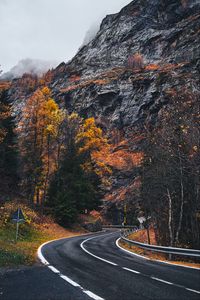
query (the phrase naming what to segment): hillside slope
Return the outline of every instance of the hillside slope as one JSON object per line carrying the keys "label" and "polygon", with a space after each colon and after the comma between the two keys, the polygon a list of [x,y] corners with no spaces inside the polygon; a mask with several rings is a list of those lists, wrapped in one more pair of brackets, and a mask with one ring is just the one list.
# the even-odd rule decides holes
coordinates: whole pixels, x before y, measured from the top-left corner
{"label": "hillside slope", "polygon": [[[62,63],[56,68],[39,79],[30,75],[26,74],[21,78],[13,80],[9,91],[10,99],[14,102],[15,112],[18,116],[28,96],[39,86],[46,84],[52,89],[53,95],[57,102],[71,111],[77,111],[83,118],[94,116],[101,127],[106,131],[110,128],[110,134],[114,142],[113,154],[110,160],[114,171],[112,181],[112,188],[108,192],[105,199],[117,202],[133,197],[133,193],[137,193],[139,185],[138,172],[137,168],[140,164],[144,126],[156,126],[160,111],[168,105],[172,98],[181,97],[188,91],[193,98],[199,94],[199,71],[200,65],[199,61],[200,45],[200,2],[195,0],[154,0],[148,1],[134,0],[117,14],[109,15],[103,20],[99,31],[94,39],[88,44],[80,49],[75,57],[69,63]],[[135,151],[135,156],[132,156],[131,151]]]}

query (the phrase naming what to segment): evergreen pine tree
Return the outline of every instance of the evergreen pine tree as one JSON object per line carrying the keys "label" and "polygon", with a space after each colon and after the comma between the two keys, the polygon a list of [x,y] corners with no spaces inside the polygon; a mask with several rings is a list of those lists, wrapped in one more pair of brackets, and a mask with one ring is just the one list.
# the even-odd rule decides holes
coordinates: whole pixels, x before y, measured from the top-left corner
{"label": "evergreen pine tree", "polygon": [[91,210],[98,207],[99,204],[98,199],[99,198],[93,184],[85,175],[81,165],[80,157],[77,156],[75,151],[71,151],[71,153],[66,155],[65,158],[50,185],[48,196],[48,200],[47,205],[58,222],[63,225],[68,225],[72,223],[76,220],[78,214],[84,212],[85,208]]}
{"label": "evergreen pine tree", "polygon": [[18,158],[17,141],[15,131],[15,120],[12,114],[12,104],[8,100],[7,90],[0,91],[0,172],[1,176],[0,187],[1,190],[5,191],[5,193],[9,192],[13,192],[13,188],[16,188],[18,181],[17,166]]}

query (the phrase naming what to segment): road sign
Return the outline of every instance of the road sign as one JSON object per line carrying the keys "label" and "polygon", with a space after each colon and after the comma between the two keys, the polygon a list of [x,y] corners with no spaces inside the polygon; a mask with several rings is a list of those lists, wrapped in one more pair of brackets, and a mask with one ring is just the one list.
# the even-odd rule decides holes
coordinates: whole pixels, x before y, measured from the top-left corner
{"label": "road sign", "polygon": [[14,223],[23,223],[25,222],[25,218],[21,209],[19,207],[16,212],[12,215],[12,218],[11,218]]}
{"label": "road sign", "polygon": [[11,218],[14,223],[16,223],[16,243],[17,241],[19,229],[19,225],[20,223],[24,223],[25,222],[25,218],[21,209],[19,207],[16,212],[12,215],[12,218]]}

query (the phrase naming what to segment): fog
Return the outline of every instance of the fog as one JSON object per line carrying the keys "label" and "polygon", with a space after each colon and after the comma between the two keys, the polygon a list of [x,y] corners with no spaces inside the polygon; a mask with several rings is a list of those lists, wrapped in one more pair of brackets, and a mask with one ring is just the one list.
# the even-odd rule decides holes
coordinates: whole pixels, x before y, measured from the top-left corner
{"label": "fog", "polygon": [[[32,1],[24,0],[0,0],[0,34],[1,38],[0,57],[0,62],[1,68],[5,72],[9,71],[13,66],[17,65],[21,69],[23,60],[29,58],[35,62],[39,62],[45,65],[45,69],[63,61],[68,61],[75,55],[80,46],[90,41],[98,31],[101,20],[108,14],[118,12],[124,6],[130,2],[130,0],[72,0],[36,0]],[[47,62],[48,66],[41,61]]]}

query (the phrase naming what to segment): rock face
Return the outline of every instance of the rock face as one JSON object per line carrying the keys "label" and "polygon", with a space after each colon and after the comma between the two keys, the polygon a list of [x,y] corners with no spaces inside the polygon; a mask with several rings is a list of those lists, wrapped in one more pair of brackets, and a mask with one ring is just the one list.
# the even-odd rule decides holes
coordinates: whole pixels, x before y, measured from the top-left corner
{"label": "rock face", "polygon": [[[62,63],[55,69],[45,75],[45,80],[52,90],[56,100],[70,111],[77,111],[81,116],[86,117],[94,116],[103,128],[121,132],[123,137],[128,137],[135,127],[143,128],[145,122],[155,125],[160,110],[166,105],[174,94],[179,94],[184,89],[194,93],[199,93],[199,74],[200,64],[199,60],[200,46],[200,0],[134,0],[117,14],[109,15],[103,20],[99,31],[94,39],[85,46],[81,48],[75,57],[68,63]],[[14,81],[10,89],[10,98],[15,102],[15,110],[19,111],[27,96],[40,85],[41,81],[24,77]],[[138,180],[137,173],[117,168],[113,184],[114,191],[110,191],[115,195],[124,188],[128,189],[136,184]],[[129,138],[128,148],[134,149],[135,145],[134,141]],[[126,146],[120,150],[129,151]],[[28,79],[29,90],[26,89]],[[141,64],[137,62],[139,56]]]}
{"label": "rock face", "polygon": [[[140,123],[147,117],[154,122],[160,109],[167,101],[169,89],[180,88],[185,85],[190,89],[197,90],[198,86],[199,57],[200,49],[199,37],[200,13],[200,0],[153,0],[147,1],[135,0],[125,7],[119,13],[106,16],[102,23],[99,31],[94,39],[87,45],[81,48],[74,58],[67,64],[63,63],[51,72],[49,83],[56,99],[71,111],[76,109],[83,117],[94,116],[107,126],[123,128]],[[17,91],[17,86],[21,84],[21,79],[14,81],[10,93],[12,99],[17,101],[24,98],[24,89]],[[129,58],[136,53],[140,53],[143,60],[144,67],[140,69],[130,67]]]}
{"label": "rock face", "polygon": [[[110,15],[104,19],[96,36],[88,45],[84,46],[68,64],[62,64],[55,69],[51,86],[57,99],[66,105],[69,110],[76,110],[83,116],[94,116],[107,126],[124,128],[140,123],[146,118],[150,118],[154,122],[161,107],[168,102],[169,89],[180,88],[184,86],[196,90],[198,86],[199,56],[199,50],[200,1],[156,0],[146,1],[138,0],[133,1],[118,14]],[[129,57],[139,52],[143,60],[144,68],[132,70],[129,65]]]}

